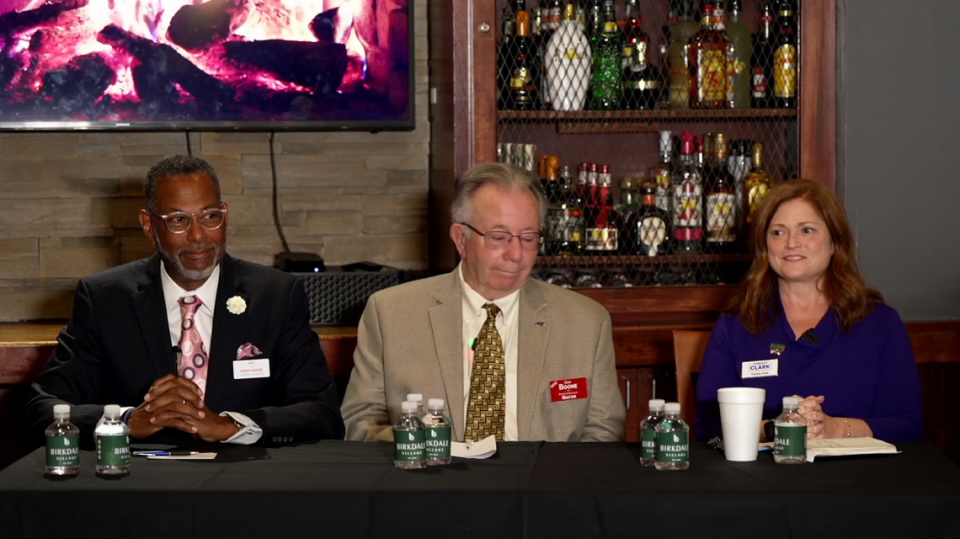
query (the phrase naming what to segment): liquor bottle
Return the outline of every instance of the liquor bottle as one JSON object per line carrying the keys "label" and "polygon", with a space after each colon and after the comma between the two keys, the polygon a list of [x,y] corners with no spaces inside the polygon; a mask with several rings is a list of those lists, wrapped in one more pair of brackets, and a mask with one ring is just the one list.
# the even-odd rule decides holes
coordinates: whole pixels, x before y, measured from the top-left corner
{"label": "liquor bottle", "polygon": [[552,106],[555,111],[580,111],[584,108],[591,75],[592,52],[589,40],[575,21],[575,4],[569,2],[565,8],[562,23],[550,39],[547,49],[546,62],[547,62],[546,73],[552,92]]}
{"label": "liquor bottle", "polygon": [[746,140],[736,140],[731,142],[727,164],[728,170],[734,179],[735,185],[736,223],[736,229],[738,232],[738,240],[742,243],[747,239],[746,224],[746,214],[744,211],[744,184],[746,177],[750,170],[752,141]]}
{"label": "liquor bottle", "polygon": [[430,466],[451,464],[452,460],[451,453],[451,437],[452,425],[450,420],[444,413],[445,399],[431,398],[428,402],[428,412],[425,416],[424,428],[426,465]]}
{"label": "liquor bottle", "polygon": [[588,180],[590,172],[590,164],[583,161],[580,165],[577,181],[577,190],[578,196],[581,202],[581,206],[585,210],[589,202],[589,187]]}
{"label": "liquor bottle", "polygon": [[761,202],[772,187],[771,178],[764,168],[763,163],[763,152],[764,148],[763,144],[758,142],[753,144],[753,148],[752,167],[744,182],[744,193],[745,191],[743,211],[745,215],[745,222],[748,231],[752,231],[754,216]]}
{"label": "liquor bottle", "polygon": [[601,33],[602,29],[603,0],[590,0],[589,6],[586,10],[586,34],[593,44],[596,37]]}
{"label": "liquor bottle", "polygon": [[590,163],[587,175],[587,183],[585,201],[585,250],[590,254],[598,254],[602,249],[601,243],[602,237],[602,233],[599,226],[600,210],[601,204],[599,200],[600,191],[598,179],[599,173],[599,166],[595,163]]}
{"label": "liquor bottle", "polygon": [[424,426],[417,412],[417,403],[410,401],[403,401],[401,405],[401,416],[397,423],[392,426],[395,440],[395,452],[394,463],[397,468],[404,469],[420,469],[426,467],[425,439]]}
{"label": "liquor bottle", "polygon": [[730,44],[729,38],[721,28],[723,20],[716,13],[716,0],[706,0],[702,5],[701,29],[690,39],[688,58],[690,107],[695,108],[706,109],[727,108],[727,55]]}
{"label": "liquor bottle", "polygon": [[508,109],[510,76],[513,68],[513,61],[510,55],[513,40],[516,34],[516,14],[520,11],[525,10],[525,0],[509,0],[503,9],[502,16],[503,21],[502,32],[502,39],[498,51],[498,108],[502,110]]}
{"label": "liquor bottle", "polygon": [[650,399],[648,405],[650,415],[642,421],[640,425],[641,435],[641,452],[640,461],[642,465],[650,467],[654,466],[656,459],[656,427],[664,418],[664,409],[665,401],[661,399]]}
{"label": "liquor bottle", "polygon": [[553,228],[551,233],[552,239],[548,248],[548,253],[555,256],[569,257],[579,255],[582,249],[584,227],[582,202],[572,178],[569,166],[563,166],[560,173],[560,190],[554,216],[548,218]]}
{"label": "liquor bottle", "polygon": [[610,165],[603,164],[598,179],[600,186],[600,203],[597,229],[601,232],[601,241],[599,249],[603,255],[611,255],[618,254],[620,249],[619,234],[622,224],[614,207],[614,202],[612,184],[612,177]]}
{"label": "liquor bottle", "polygon": [[725,26],[726,33],[729,37],[731,46],[727,64],[728,76],[727,99],[729,109],[746,109],[750,107],[751,95],[751,78],[750,63],[752,56],[752,42],[751,35],[742,20],[742,0],[730,0],[730,8],[728,14],[728,20]]}
{"label": "liquor bottle", "polygon": [[627,255],[631,255],[636,254],[637,235],[636,234],[637,213],[639,209],[635,182],[640,180],[639,175],[635,178],[629,175],[625,175],[621,181],[619,187],[620,197],[621,203],[616,207],[623,225],[618,238],[620,245],[620,254]]}
{"label": "liquor bottle", "polygon": [[688,53],[690,41],[700,28],[700,23],[693,19],[692,0],[670,0],[669,27],[669,101],[671,109],[688,109],[690,105],[690,79],[688,65]]}
{"label": "liquor bottle", "polygon": [[751,62],[752,69],[751,92],[751,108],[773,108],[772,92],[773,79],[772,68],[774,43],[776,38],[774,34],[774,10],[770,2],[766,1],[762,4],[759,14],[759,30],[753,37],[753,52]]}
{"label": "liquor bottle", "polygon": [[654,64],[650,63],[651,43],[649,36],[642,28],[642,19],[639,0],[628,0],[626,7],[627,19],[622,62],[623,74],[623,108],[637,110],[651,110],[656,108],[663,90],[663,76],[660,70]]}
{"label": "liquor bottle", "polygon": [[538,108],[538,91],[540,70],[537,64],[537,50],[530,33],[530,13],[521,10],[517,15],[517,34],[512,41],[512,45],[507,62],[512,64],[512,70],[510,74],[508,108],[519,110],[529,110]]}
{"label": "liquor bottle", "polygon": [[734,249],[736,240],[736,216],[735,181],[728,168],[727,158],[728,144],[724,134],[718,133],[706,141],[708,160],[704,175],[706,187],[705,192],[706,241],[710,252],[728,252]]}
{"label": "liquor bottle", "polygon": [[783,411],[774,421],[775,434],[774,457],[774,462],[784,464],[803,464],[806,460],[807,432],[807,421],[798,411],[800,398],[796,397],[783,397]]}
{"label": "liquor bottle", "polygon": [[576,0],[574,1],[568,0],[568,3],[574,3],[576,16],[575,20],[577,24],[578,29],[586,35],[587,29],[586,20],[587,20],[585,4],[586,0]]}
{"label": "liquor bottle", "polygon": [[683,132],[681,136],[681,152],[678,170],[678,177],[673,184],[674,195],[673,218],[673,251],[678,254],[699,253],[703,236],[702,219],[702,198],[703,190],[701,169],[697,167],[693,157],[694,136],[692,132]]}
{"label": "liquor bottle", "polygon": [[542,107],[548,110],[553,109],[552,103],[554,92],[552,84],[552,79],[547,75],[549,60],[549,44],[559,28],[564,9],[561,0],[550,0],[542,10],[540,30],[540,42],[539,46],[540,54],[540,63],[543,69],[542,78],[542,82],[540,90]]}
{"label": "liquor bottle", "polygon": [[613,0],[603,0],[602,30],[596,37],[593,50],[593,70],[591,108],[595,110],[611,110],[620,108],[623,91],[621,58],[623,46],[623,37],[619,30],[617,23]]}
{"label": "liquor bottle", "polygon": [[640,255],[653,257],[666,254],[668,250],[670,222],[670,214],[657,206],[657,191],[658,187],[655,179],[651,177],[643,180],[640,185],[640,191],[642,199],[642,205],[636,217],[636,227],[633,234],[636,239],[636,249]]}
{"label": "liquor bottle", "polygon": [[95,429],[95,435],[97,455],[96,471],[97,475],[126,475],[130,473],[129,428],[120,419],[120,405],[105,405],[104,409],[103,420]]}
{"label": "liquor bottle", "polygon": [[74,476],[80,473],[79,430],[70,420],[70,404],[57,404],[53,408],[54,422],[45,430],[46,446],[46,460],[45,473],[50,475],[63,476]]}
{"label": "liquor bottle", "polygon": [[583,272],[576,277],[573,284],[573,288],[602,288],[602,285],[593,273],[587,272]]}
{"label": "liquor bottle", "polygon": [[665,211],[670,212],[672,208],[674,166],[672,162],[672,151],[673,143],[671,131],[665,130],[660,133],[659,150],[660,160],[658,164],[651,169],[649,176],[657,182],[657,206]]}
{"label": "liquor bottle", "polygon": [[689,427],[680,416],[681,407],[679,403],[671,402],[664,405],[664,418],[656,427],[656,459],[655,468],[660,471],[676,471],[689,469]]}
{"label": "liquor bottle", "polygon": [[797,30],[793,0],[780,0],[778,23],[778,31],[773,58],[773,73],[774,77],[773,92],[776,108],[797,108],[797,81],[798,51]]}

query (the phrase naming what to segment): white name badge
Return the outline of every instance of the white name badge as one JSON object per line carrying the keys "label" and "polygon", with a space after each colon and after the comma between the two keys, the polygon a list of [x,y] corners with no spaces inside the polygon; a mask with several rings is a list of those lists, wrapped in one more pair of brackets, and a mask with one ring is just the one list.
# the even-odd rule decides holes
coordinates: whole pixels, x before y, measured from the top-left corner
{"label": "white name badge", "polygon": [[778,359],[761,360],[742,363],[742,368],[741,379],[755,378],[774,377],[778,376]]}
{"label": "white name badge", "polygon": [[237,380],[245,379],[266,378],[270,377],[270,368],[269,359],[246,360],[237,360],[233,362],[234,379]]}

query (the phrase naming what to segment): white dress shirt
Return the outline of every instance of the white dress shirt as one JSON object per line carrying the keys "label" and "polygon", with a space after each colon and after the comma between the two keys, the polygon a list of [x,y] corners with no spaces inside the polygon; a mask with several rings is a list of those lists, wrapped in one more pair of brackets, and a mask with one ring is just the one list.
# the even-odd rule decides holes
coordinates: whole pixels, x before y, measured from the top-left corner
{"label": "white dress shirt", "polygon": [[[171,344],[171,348],[178,346],[181,336],[182,317],[178,301],[182,297],[196,295],[203,303],[197,311],[194,318],[195,327],[199,332],[206,351],[211,361],[227,361],[231,358],[211,358],[213,318],[219,282],[220,269],[219,264],[202,286],[193,291],[184,290],[170,277],[161,260],[161,280],[166,308]],[[220,415],[229,417],[241,426],[237,433],[223,442],[243,445],[249,445],[258,441],[262,435],[262,430],[253,420],[241,413],[224,411]]]}
{"label": "white dress shirt", "polygon": [[[517,376],[519,323],[519,290],[503,298],[493,301],[500,310],[496,320],[496,326],[503,342],[506,372],[505,387],[505,414],[504,441],[518,441],[517,410]],[[471,345],[473,341],[478,335],[487,317],[487,312],[482,306],[489,302],[464,281],[461,264],[458,268],[458,273],[461,283],[462,295],[464,379],[464,421],[465,423],[470,393],[473,355]]]}

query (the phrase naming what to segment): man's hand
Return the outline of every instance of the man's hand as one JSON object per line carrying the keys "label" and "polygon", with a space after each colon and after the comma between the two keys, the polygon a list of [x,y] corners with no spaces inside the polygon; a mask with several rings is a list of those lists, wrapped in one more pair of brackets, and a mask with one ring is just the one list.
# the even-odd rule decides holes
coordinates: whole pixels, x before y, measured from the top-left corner
{"label": "man's hand", "polygon": [[174,428],[190,433],[198,433],[198,427],[186,421],[190,419],[202,419],[210,413],[201,400],[202,392],[196,384],[185,378],[170,374],[155,381],[144,398],[144,402],[131,413],[128,423],[132,438],[145,438],[167,427]]}

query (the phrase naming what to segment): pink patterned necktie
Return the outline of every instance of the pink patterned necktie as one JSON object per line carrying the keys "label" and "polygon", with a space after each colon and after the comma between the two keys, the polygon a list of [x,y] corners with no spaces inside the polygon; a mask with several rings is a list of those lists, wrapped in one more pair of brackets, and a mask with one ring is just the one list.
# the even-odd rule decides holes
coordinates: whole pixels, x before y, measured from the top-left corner
{"label": "pink patterned necktie", "polygon": [[178,300],[180,307],[182,319],[182,331],[179,344],[180,352],[180,358],[178,366],[178,374],[194,382],[205,394],[207,378],[208,358],[200,333],[196,327],[194,319],[198,309],[203,303],[199,297],[193,295],[183,297]]}

